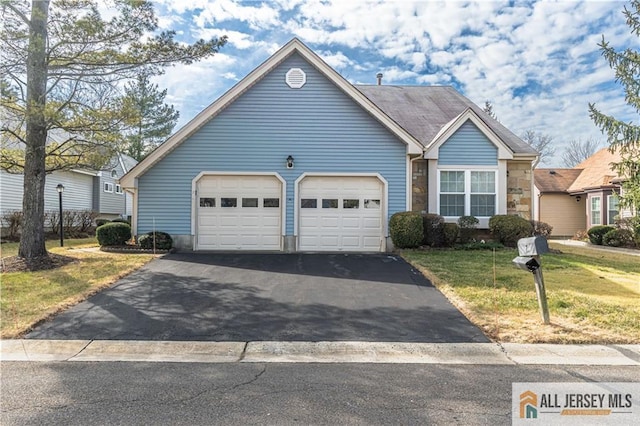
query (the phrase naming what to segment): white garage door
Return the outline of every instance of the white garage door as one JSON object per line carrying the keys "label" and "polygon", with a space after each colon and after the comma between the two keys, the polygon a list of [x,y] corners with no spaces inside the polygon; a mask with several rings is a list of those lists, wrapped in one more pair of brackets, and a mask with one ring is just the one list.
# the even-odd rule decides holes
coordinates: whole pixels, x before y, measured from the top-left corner
{"label": "white garage door", "polygon": [[383,184],[377,177],[348,177],[307,177],[300,181],[298,205],[299,219],[299,249],[303,251],[380,251],[384,250],[383,239],[383,222],[382,218],[384,198]]}
{"label": "white garage door", "polygon": [[228,176],[203,176],[197,183],[197,250],[281,250],[282,208],[282,184],[275,176]]}

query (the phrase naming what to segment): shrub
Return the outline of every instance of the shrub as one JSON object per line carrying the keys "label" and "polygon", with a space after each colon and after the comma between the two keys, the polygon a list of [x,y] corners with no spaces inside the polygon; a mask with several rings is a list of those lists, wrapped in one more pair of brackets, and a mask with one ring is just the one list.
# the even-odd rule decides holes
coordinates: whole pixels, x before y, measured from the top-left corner
{"label": "shrub", "polygon": [[618,228],[627,230],[631,233],[632,241],[635,245],[635,246],[640,247],[640,216],[633,216],[635,217],[621,218],[616,220],[616,224]]}
{"label": "shrub", "polygon": [[458,220],[460,240],[461,244],[465,244],[476,239],[477,234],[477,230],[476,228],[480,221],[474,216],[461,216]]}
{"label": "shrub", "polygon": [[117,218],[110,221],[113,223],[125,223],[130,225],[130,224],[129,220],[122,218]]}
{"label": "shrub", "polygon": [[592,244],[599,245],[603,245],[603,239],[604,235],[615,228],[613,226],[605,225],[597,225],[590,228],[587,232],[589,239]]}
{"label": "shrub", "polygon": [[533,220],[530,221],[530,222],[533,228],[533,235],[536,236],[542,236],[546,238],[547,238],[551,235],[553,227],[550,225],[544,222]]}
{"label": "shrub", "polygon": [[455,223],[444,223],[443,225],[444,245],[447,247],[452,247],[456,242],[458,238],[460,231],[460,227]]}
{"label": "shrub", "polygon": [[423,234],[422,244],[435,247],[443,245],[445,240],[444,231],[444,218],[438,214],[430,213],[422,214],[423,230],[424,236]]}
{"label": "shrub", "polygon": [[50,211],[45,211],[44,215],[45,225],[45,229],[49,230],[55,234],[59,234],[59,227],[60,223],[59,210],[48,210]]}
{"label": "shrub", "polygon": [[631,231],[627,229],[612,229],[602,236],[602,243],[607,246],[618,247],[630,245],[633,240],[633,235]]}
{"label": "shrub", "polygon": [[125,223],[108,223],[101,226],[96,229],[96,236],[100,245],[103,246],[113,246],[124,245],[131,237],[131,227]]}
{"label": "shrub", "polygon": [[21,210],[16,210],[14,211],[10,211],[3,213],[1,218],[3,227],[7,228],[7,237],[13,240],[18,238],[21,228],[23,218],[23,214]]}
{"label": "shrub", "polygon": [[588,237],[587,231],[583,230],[578,230],[571,239],[581,241],[585,241],[589,238]]}
{"label": "shrub", "polygon": [[154,249],[154,236],[155,238],[155,248],[162,250],[171,250],[173,243],[172,237],[168,233],[157,231],[144,234],[138,238],[138,243],[142,248],[149,249]]}
{"label": "shrub", "polygon": [[492,237],[501,243],[507,246],[515,247],[519,239],[532,236],[533,232],[533,227],[529,221],[519,216],[513,215],[494,215],[489,221],[489,229]]}
{"label": "shrub", "polygon": [[108,219],[100,218],[95,220],[96,226],[97,227],[99,227],[103,225],[112,222]]}
{"label": "shrub", "polygon": [[414,248],[419,246],[423,239],[423,220],[419,213],[413,212],[398,212],[391,216],[389,223],[389,232],[394,245],[399,248]]}
{"label": "shrub", "polygon": [[90,210],[82,210],[78,212],[78,224],[77,224],[79,232],[88,232],[93,226],[93,224],[98,214],[97,212]]}

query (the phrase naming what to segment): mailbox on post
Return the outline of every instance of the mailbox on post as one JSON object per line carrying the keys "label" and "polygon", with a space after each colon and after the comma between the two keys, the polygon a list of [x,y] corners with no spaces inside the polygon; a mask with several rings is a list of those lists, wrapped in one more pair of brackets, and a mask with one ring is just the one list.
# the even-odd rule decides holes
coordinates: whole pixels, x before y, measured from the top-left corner
{"label": "mailbox on post", "polygon": [[549,247],[546,238],[539,236],[532,237],[519,239],[517,244],[519,252],[519,256],[536,256],[550,252],[549,251]]}
{"label": "mailbox on post", "polygon": [[549,247],[546,238],[539,236],[519,239],[517,245],[518,246],[519,256],[513,259],[512,263],[520,269],[533,273],[535,286],[541,314],[544,324],[550,324],[549,315],[545,289],[541,266],[540,255],[549,252]]}
{"label": "mailbox on post", "polygon": [[512,263],[521,269],[527,271],[534,273],[540,266],[539,262],[535,258],[526,256],[519,256],[514,258]]}

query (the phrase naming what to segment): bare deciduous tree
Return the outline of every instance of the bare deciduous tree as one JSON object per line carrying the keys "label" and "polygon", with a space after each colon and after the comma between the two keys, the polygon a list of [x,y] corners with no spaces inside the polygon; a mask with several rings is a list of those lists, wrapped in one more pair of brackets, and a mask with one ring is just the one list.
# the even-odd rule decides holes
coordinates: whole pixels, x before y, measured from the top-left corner
{"label": "bare deciduous tree", "polygon": [[554,155],[556,150],[553,144],[553,139],[551,136],[533,131],[534,130],[528,130],[522,135],[522,139],[539,153],[539,164],[544,164],[548,163],[549,159]]}
{"label": "bare deciduous tree", "polygon": [[584,140],[572,140],[564,150],[562,156],[562,160],[565,167],[574,167],[593,155],[600,147],[602,143],[592,138]]}
{"label": "bare deciduous tree", "polygon": [[[163,67],[178,63],[188,64],[213,55],[226,43],[226,37],[198,41],[190,45],[174,41],[174,31],[160,32],[151,1],[112,0],[100,3],[114,12],[108,19],[100,15],[97,0],[36,0],[28,1],[0,0],[3,26],[0,38],[2,89],[3,95],[0,99],[2,143],[0,166],[8,172],[24,172],[23,227],[18,255],[29,261],[47,256],[44,240],[44,186],[46,174],[52,171],[83,167],[96,167],[116,149],[121,138],[119,131],[124,120],[117,89],[120,82],[133,78],[141,67],[160,74]],[[52,140],[51,134],[59,136]]]}

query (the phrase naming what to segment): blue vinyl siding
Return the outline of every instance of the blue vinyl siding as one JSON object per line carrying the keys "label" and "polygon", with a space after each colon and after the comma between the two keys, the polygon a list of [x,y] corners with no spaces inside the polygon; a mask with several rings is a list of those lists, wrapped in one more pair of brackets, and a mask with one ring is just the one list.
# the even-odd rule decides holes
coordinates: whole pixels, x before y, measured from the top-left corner
{"label": "blue vinyl siding", "polygon": [[442,165],[494,166],[498,164],[498,148],[470,121],[466,121],[439,149],[438,164]]}
{"label": "blue vinyl siding", "polygon": [[[138,233],[150,231],[154,219],[156,229],[176,235],[188,235],[191,231],[191,181],[200,171],[263,172],[277,172],[287,181],[285,234],[293,236],[294,200],[295,180],[305,172],[344,173],[380,173],[388,182],[389,200],[389,215],[406,209],[406,146],[364,110],[296,53],[278,66],[142,176],[139,178]],[[292,67],[302,68],[307,75],[307,83],[302,89],[290,89],[285,82],[285,74]],[[295,160],[295,169],[286,169],[285,160],[290,154]]]}

